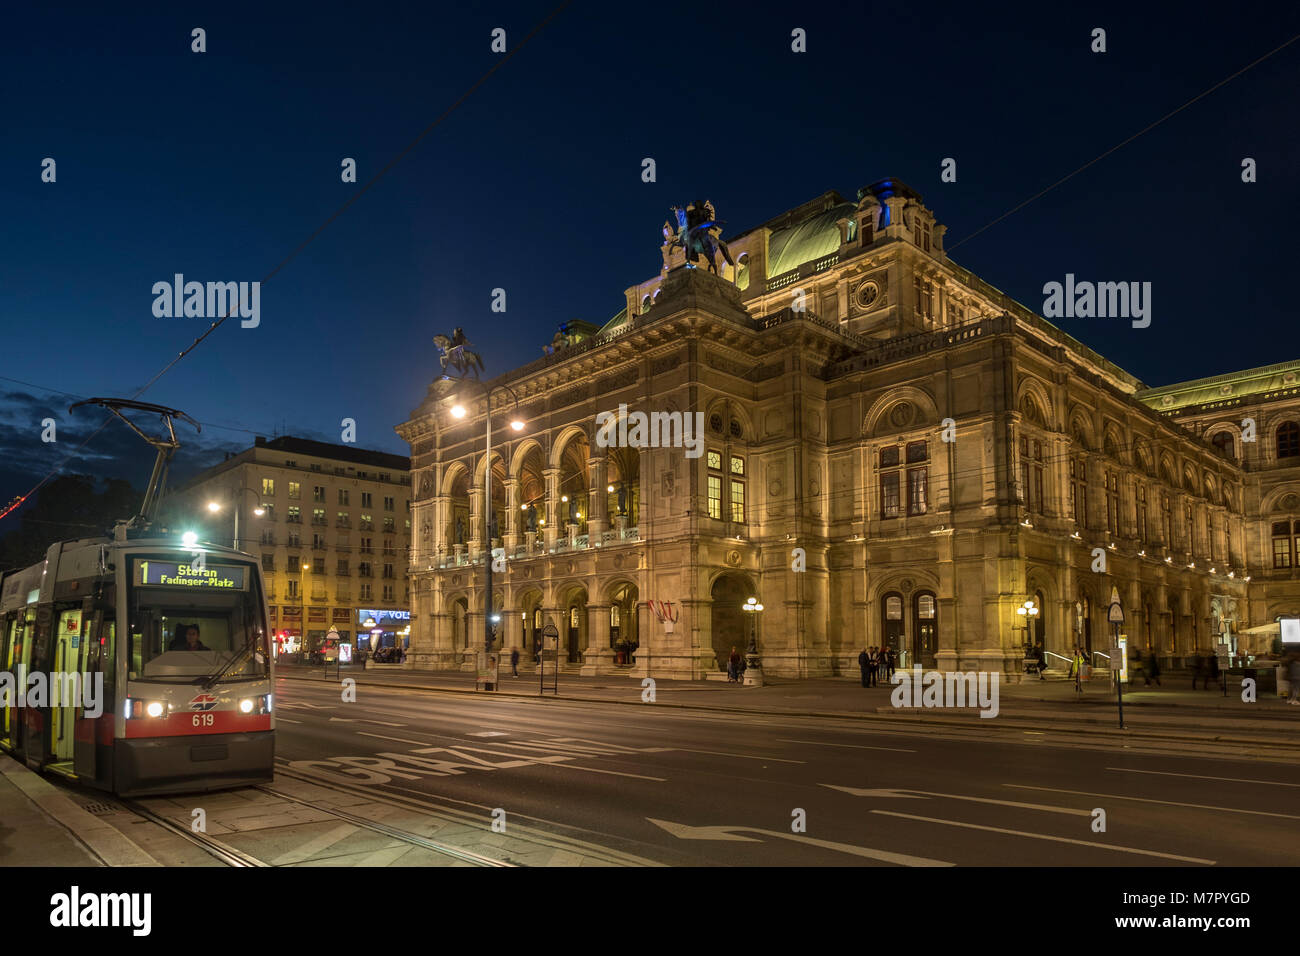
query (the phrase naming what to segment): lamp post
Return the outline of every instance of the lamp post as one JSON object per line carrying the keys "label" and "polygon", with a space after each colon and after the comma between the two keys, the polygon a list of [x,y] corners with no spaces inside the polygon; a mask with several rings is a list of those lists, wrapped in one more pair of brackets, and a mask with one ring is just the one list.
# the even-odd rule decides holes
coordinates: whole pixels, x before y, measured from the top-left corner
{"label": "lamp post", "polygon": [[[485,575],[484,630],[484,649],[485,657],[491,653],[494,640],[493,571],[491,477],[492,430],[491,415],[492,411],[491,404],[492,394],[499,388],[509,392],[514,402],[515,417],[510,421],[510,427],[517,432],[522,431],[524,424],[518,416],[518,397],[510,386],[503,383],[489,386],[485,383],[478,383],[483,386],[485,397],[485,445],[484,490],[484,513],[483,530]],[[464,418],[468,412],[462,404],[456,404],[451,409],[452,417],[459,419]]]}
{"label": "lamp post", "polygon": [[305,562],[301,564],[299,587],[300,607],[300,661],[307,659],[308,650],[307,645],[307,634],[305,612],[305,575],[309,569],[309,564]]}
{"label": "lamp post", "polygon": [[744,676],[744,686],[763,686],[763,679],[757,645],[757,615],[763,611],[764,606],[758,602],[756,597],[750,597],[741,610],[750,614],[750,638],[746,653],[746,668]]}
{"label": "lamp post", "polygon": [[[232,542],[233,549],[237,551],[241,550],[239,544],[239,516],[242,504],[242,493],[253,493],[258,502],[257,506],[253,510],[253,514],[258,517],[264,516],[265,512],[260,496],[251,488],[244,486],[239,489],[241,494],[234,503],[234,524]],[[213,500],[208,502],[207,507],[210,513],[214,514],[220,511],[223,503]]]}
{"label": "lamp post", "polygon": [[[1016,612],[1023,622],[1018,628],[1025,629],[1024,656],[1029,657],[1034,649],[1031,643],[1030,632],[1031,622],[1041,612],[1032,599],[1027,599],[1022,605],[1016,608]],[[1041,670],[1044,665],[1039,665]]]}

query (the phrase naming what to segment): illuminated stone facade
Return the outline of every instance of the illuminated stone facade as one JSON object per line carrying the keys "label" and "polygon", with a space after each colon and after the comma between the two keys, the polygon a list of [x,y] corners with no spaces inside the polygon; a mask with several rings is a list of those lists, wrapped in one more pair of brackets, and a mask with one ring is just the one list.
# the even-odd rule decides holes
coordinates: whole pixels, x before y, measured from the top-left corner
{"label": "illuminated stone facade", "polygon": [[[854,202],[831,192],[728,241],[735,263],[716,277],[665,252],[661,274],[626,290],[626,307],[604,327],[492,382],[493,412],[492,506],[507,569],[495,578],[498,648],[521,648],[528,668],[541,626],[558,627],[562,670],[691,678],[716,675],[732,645],[744,650],[750,621],[738,609],[750,595],[763,602],[758,641],[766,673],[782,676],[853,674],[863,646],[894,644],[910,664],[1021,673],[1025,640],[1042,639],[1051,654],[1067,655],[1076,644],[1107,651],[1106,607],[1113,586],[1121,595],[1131,647],[1154,648],[1169,665],[1209,646],[1226,619],[1234,631],[1296,604],[1292,568],[1264,571],[1272,513],[1299,519],[1300,477],[1295,466],[1258,471],[1248,449],[1245,467],[1205,439],[1231,416],[1183,397],[1182,386],[1154,390],[946,258],[941,226],[916,193],[895,180],[862,189]],[[418,667],[467,667],[484,640],[483,498],[484,400],[476,387],[436,381],[398,433],[411,444],[413,469],[412,652]],[[680,447],[601,448],[595,417],[622,404],[632,412],[703,413],[705,441],[696,458]],[[1300,401],[1280,384],[1240,399],[1257,414],[1261,450]],[[645,604],[670,600],[680,617],[669,633]],[[637,643],[635,666],[619,666],[622,639]],[[457,401],[470,412],[458,421],[449,412]],[[1033,600],[1038,616],[1016,614]]]}

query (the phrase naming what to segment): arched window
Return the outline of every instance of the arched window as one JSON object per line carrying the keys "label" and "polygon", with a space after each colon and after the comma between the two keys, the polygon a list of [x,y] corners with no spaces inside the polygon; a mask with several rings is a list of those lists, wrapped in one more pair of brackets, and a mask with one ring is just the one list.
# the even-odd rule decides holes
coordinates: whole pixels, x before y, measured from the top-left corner
{"label": "arched window", "polygon": [[937,650],[937,607],[934,593],[926,591],[918,593],[914,598],[913,660],[922,667],[934,667]]}
{"label": "arched window", "polygon": [[1295,422],[1286,422],[1278,427],[1276,435],[1276,443],[1277,455],[1278,459],[1300,456],[1300,425]]}
{"label": "arched window", "polygon": [[[882,647],[893,648],[896,653],[903,650],[904,628],[902,594],[895,592],[884,595],[881,608],[882,618]],[[913,662],[909,661],[908,666]]]}
{"label": "arched window", "polygon": [[1227,431],[1220,431],[1213,436],[1211,440],[1214,447],[1224,456],[1228,458],[1235,458],[1235,445],[1234,438],[1231,432]]}

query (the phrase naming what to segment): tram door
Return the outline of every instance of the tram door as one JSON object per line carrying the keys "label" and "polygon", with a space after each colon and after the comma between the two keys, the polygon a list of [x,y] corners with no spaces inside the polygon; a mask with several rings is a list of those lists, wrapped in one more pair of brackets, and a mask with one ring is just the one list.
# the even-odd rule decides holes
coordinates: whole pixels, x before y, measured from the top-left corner
{"label": "tram door", "polygon": [[[19,620],[19,613],[14,613],[4,623],[4,644],[3,663],[5,672],[13,676],[15,693],[17,680],[15,664],[19,650],[22,629]],[[13,747],[17,745],[15,711],[13,706],[2,706],[0,710],[0,737],[6,746]],[[10,703],[16,706],[16,700]]]}
{"label": "tram door", "polygon": [[83,698],[81,683],[83,668],[79,665],[84,645],[82,637],[83,610],[71,609],[60,612],[56,637],[53,672],[50,676],[50,697],[52,721],[51,756],[55,762],[73,761],[74,748],[74,725],[77,709]]}
{"label": "tram door", "polygon": [[[78,777],[91,781],[97,777],[97,746],[106,736],[110,742],[116,707],[113,691],[116,665],[115,648],[115,623],[111,618],[112,610],[107,621],[103,609],[86,614],[88,620],[83,628],[83,648],[81,659],[84,663],[84,678],[93,682],[99,676],[103,684],[92,684],[94,691],[103,694],[95,702],[98,707],[78,707],[74,732],[74,770]],[[101,727],[107,728],[106,735],[99,732]]]}

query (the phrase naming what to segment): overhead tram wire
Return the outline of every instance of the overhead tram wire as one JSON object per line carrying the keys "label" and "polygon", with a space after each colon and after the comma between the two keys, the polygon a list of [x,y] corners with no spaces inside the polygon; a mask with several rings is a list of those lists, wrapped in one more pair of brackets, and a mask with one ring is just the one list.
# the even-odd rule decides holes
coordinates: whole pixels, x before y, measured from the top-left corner
{"label": "overhead tram wire", "polygon": [[[260,280],[262,284],[267,283],[289,264],[329,226],[455,111],[495,73],[507,63],[556,17],[572,4],[573,0],[564,0],[528,33],[521,41],[505,54],[438,117],[421,131],[414,139],[331,215],[312,233]],[[58,473],[112,421],[111,414],[57,466],[26,492],[0,511],[0,521],[19,507]],[[130,397],[137,399],[177,364],[192,352],[227,320],[239,307],[241,301],[237,301],[230,310],[207,329]]]}
{"label": "overhead tram wire", "polygon": [[957,242],[945,246],[948,252],[969,241],[1043,196],[1065,182],[1151,130],[1276,54],[1300,39],[1299,33],[1277,47],[1215,84],[1147,126],[1041,190]]}

